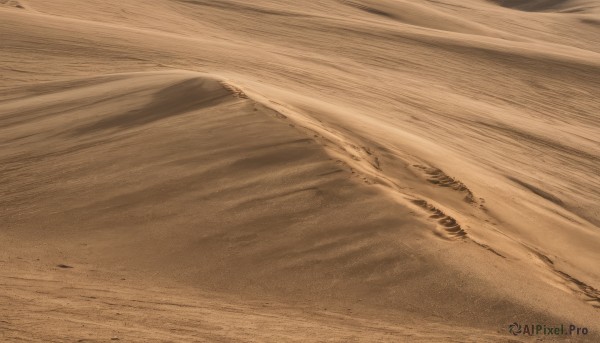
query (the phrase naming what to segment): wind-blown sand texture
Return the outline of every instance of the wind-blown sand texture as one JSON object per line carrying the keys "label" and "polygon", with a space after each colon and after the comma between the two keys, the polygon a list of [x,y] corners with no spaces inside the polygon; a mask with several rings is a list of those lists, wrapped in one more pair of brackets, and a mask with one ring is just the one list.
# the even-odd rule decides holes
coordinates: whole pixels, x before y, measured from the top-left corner
{"label": "wind-blown sand texture", "polygon": [[600,0],[254,0],[0,0],[0,341],[91,342],[444,342],[529,341],[506,331],[509,323],[575,324],[589,328],[590,335],[564,339],[600,341],[600,33]]}

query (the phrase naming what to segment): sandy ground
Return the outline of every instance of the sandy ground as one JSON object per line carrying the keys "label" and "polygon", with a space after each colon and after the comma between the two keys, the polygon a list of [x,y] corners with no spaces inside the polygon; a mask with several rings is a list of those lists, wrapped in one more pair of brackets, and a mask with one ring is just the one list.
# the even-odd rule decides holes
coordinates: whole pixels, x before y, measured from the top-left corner
{"label": "sandy ground", "polygon": [[[226,0],[70,0],[0,0],[0,341],[89,342],[415,342],[600,341],[600,1],[592,0],[448,0],[256,1]],[[507,327],[512,323],[586,326],[588,336],[512,336]]]}

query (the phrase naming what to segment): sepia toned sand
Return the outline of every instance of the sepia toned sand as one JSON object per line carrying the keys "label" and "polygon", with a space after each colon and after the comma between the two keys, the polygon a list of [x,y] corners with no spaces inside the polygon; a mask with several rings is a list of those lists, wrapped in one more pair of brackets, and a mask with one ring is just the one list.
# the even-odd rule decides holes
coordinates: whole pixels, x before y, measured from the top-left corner
{"label": "sepia toned sand", "polygon": [[487,342],[532,341],[535,337],[512,336],[508,324],[576,325],[590,329],[588,336],[538,337],[545,341],[600,341],[600,0],[321,0],[317,1],[235,0],[0,0],[0,341],[87,342]]}

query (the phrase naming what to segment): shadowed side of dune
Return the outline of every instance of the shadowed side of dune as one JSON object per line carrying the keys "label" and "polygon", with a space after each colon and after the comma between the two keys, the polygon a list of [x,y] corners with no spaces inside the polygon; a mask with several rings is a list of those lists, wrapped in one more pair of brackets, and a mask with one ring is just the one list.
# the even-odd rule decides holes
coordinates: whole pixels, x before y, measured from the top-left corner
{"label": "shadowed side of dune", "polygon": [[[343,164],[330,157],[322,145],[277,112],[231,91],[216,80],[187,73],[146,73],[89,82],[86,87],[76,88],[54,84],[54,91],[1,103],[7,118],[17,111],[25,111],[32,116],[28,122],[9,122],[2,128],[3,146],[1,161],[8,183],[5,196],[0,201],[3,221],[9,228],[4,234],[8,240],[19,240],[21,256],[42,243],[55,247],[46,251],[38,263],[65,264],[78,271],[115,270],[143,278],[152,277],[154,282],[180,282],[207,291],[257,298],[272,298],[339,308],[353,302],[355,307],[412,313],[411,318],[444,318],[479,327],[509,320],[510,313],[528,313],[534,317],[545,317],[512,301],[505,300],[483,281],[446,262],[459,254],[488,256],[489,252],[471,243],[460,244],[434,238],[432,225],[414,208],[395,202],[380,186],[368,185]],[[66,107],[53,116],[37,116],[57,96],[65,101]],[[472,316],[483,304],[490,310],[488,318]],[[501,257],[495,257],[494,263],[503,263]]]}
{"label": "shadowed side of dune", "polygon": [[[73,260],[86,259],[75,243],[85,241],[95,248],[86,252],[107,266],[126,260],[130,268],[153,271],[213,290],[256,293],[291,294],[314,297],[372,292],[373,286],[384,290],[395,277],[421,278],[444,272],[441,262],[423,263],[408,257],[413,249],[399,243],[403,239],[413,240],[428,233],[428,225],[373,187],[367,186],[340,163],[328,156],[322,146],[275,112],[250,100],[237,97],[216,81],[184,74],[157,73],[131,76],[114,81],[102,81],[85,88],[66,88],[41,96],[49,99],[59,95],[68,105],[52,117],[35,115],[46,110],[45,101],[35,102],[23,99],[5,105],[7,116],[14,110],[27,112],[45,130],[38,133],[31,121],[8,124],[4,129],[10,139],[2,160],[8,174],[25,173],[23,177],[11,179],[10,193],[3,201],[6,218],[18,227],[13,234],[30,234],[62,246],[73,254]],[[44,212],[22,218],[19,214],[37,208],[45,208]],[[41,222],[45,222],[42,236],[38,232]]]}
{"label": "shadowed side of dune", "polygon": [[491,0],[494,2],[504,7],[525,11],[534,12],[584,12],[588,9],[599,6],[591,1],[581,0],[533,0],[529,1],[517,0]]}
{"label": "shadowed side of dune", "polygon": [[113,115],[107,118],[101,119],[94,123],[82,127],[76,130],[77,134],[83,135],[99,131],[111,129],[126,128],[149,124],[155,121],[183,114],[187,112],[217,105],[228,97],[233,96],[218,81],[210,79],[196,78],[191,78],[167,87],[154,94],[151,101],[141,108],[132,110],[121,114]]}

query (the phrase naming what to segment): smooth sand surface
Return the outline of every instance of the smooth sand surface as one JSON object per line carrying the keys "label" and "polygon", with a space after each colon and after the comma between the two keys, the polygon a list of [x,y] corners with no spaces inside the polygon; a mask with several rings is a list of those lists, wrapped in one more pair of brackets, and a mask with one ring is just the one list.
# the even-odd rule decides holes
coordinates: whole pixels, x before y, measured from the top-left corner
{"label": "smooth sand surface", "polygon": [[[594,0],[350,0],[335,1],[241,0],[0,0],[0,341],[89,342],[417,342],[600,341],[600,1]],[[532,337],[512,336],[506,328],[510,323],[587,326],[587,336]]]}

